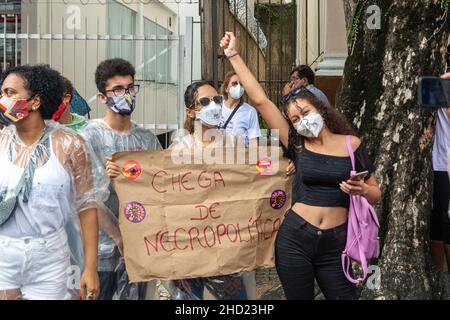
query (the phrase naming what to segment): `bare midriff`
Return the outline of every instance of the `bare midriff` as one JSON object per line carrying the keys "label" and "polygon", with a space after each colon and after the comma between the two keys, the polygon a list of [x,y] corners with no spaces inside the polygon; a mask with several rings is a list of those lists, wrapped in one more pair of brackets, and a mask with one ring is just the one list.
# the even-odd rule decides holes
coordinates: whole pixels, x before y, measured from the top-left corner
{"label": "bare midriff", "polygon": [[322,207],[312,206],[297,202],[292,208],[293,211],[300,216],[309,223],[318,228],[324,230],[331,229],[346,223],[347,219],[348,209],[341,207]]}

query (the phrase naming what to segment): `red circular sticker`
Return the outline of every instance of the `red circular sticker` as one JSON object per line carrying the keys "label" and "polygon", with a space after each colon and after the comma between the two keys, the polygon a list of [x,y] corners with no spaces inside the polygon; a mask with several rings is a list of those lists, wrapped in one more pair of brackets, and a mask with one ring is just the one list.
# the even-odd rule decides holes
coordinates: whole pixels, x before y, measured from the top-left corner
{"label": "red circular sticker", "polygon": [[263,176],[270,175],[272,174],[273,170],[272,162],[270,158],[266,157],[265,157],[257,161],[256,168],[256,169],[258,173]]}
{"label": "red circular sticker", "polygon": [[122,167],[122,173],[126,178],[130,180],[134,180],[138,178],[141,174],[142,173],[142,169],[140,165],[137,161],[131,160],[126,162],[125,162]]}
{"label": "red circular sticker", "polygon": [[276,190],[272,192],[270,199],[270,204],[273,209],[277,209],[278,210],[284,207],[285,204],[287,200],[287,196],[285,191],[283,190]]}

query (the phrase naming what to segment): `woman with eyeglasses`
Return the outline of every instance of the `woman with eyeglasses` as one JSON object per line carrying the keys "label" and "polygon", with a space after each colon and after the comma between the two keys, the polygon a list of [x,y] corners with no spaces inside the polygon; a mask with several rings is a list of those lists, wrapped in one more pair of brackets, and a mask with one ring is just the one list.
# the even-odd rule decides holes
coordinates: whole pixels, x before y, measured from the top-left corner
{"label": "woman with eyeglasses", "polygon": [[[186,111],[186,117],[184,129],[190,134],[178,140],[175,140],[171,148],[190,148],[197,146],[205,147],[211,144],[232,146],[234,142],[230,142],[230,136],[226,133],[222,135],[218,128],[222,119],[222,115],[223,96],[219,95],[213,84],[207,81],[201,81],[191,84],[187,89],[184,96]],[[247,296],[242,273],[232,275],[182,280],[173,282],[177,290],[170,290],[176,293],[173,297],[174,299],[189,300],[204,300],[205,287],[216,300],[246,300]],[[214,141],[209,137],[215,136]]]}
{"label": "woman with eyeglasses", "polygon": [[190,148],[197,145],[202,147],[211,143],[221,143],[224,141],[212,140],[204,133],[208,131],[213,135],[222,137],[221,133],[217,130],[220,124],[222,112],[222,105],[224,101],[224,97],[217,92],[212,83],[205,81],[192,83],[186,90],[184,98],[185,99],[186,117],[183,130],[174,137],[171,148],[175,146],[179,147],[181,142],[185,148]]}
{"label": "woman with eyeglasses", "polygon": [[[223,96],[219,95],[213,84],[207,81],[200,81],[192,84],[187,88],[184,97],[186,112],[186,117],[184,125],[184,129],[179,132],[175,133],[170,149],[174,149],[178,151],[189,150],[193,148],[204,148],[210,146],[233,146],[234,143],[230,136],[218,129],[221,119],[222,105],[224,101]],[[241,300],[248,299],[241,273],[232,275],[172,281],[160,281],[159,287],[158,291],[167,291],[173,300],[203,300],[205,297],[205,287],[212,298],[220,300]],[[107,171],[111,179],[116,178],[120,173],[119,167],[110,159],[107,164]]]}
{"label": "woman with eyeglasses", "polygon": [[261,134],[257,111],[250,105],[244,102],[244,95],[245,91],[237,75],[233,70],[225,75],[224,81],[221,87],[221,93],[225,99],[222,109],[222,114],[219,127],[238,139],[242,139],[242,143],[245,145],[249,145],[251,143],[256,145]]}
{"label": "woman with eyeglasses", "polygon": [[[314,94],[304,88],[296,88],[283,98],[282,112],[269,100],[264,91],[235,49],[236,39],[233,33],[227,31],[220,44],[256,107],[271,128],[279,130],[279,138],[286,151],[286,155],[294,161],[296,168],[296,177],[300,183],[300,197],[286,215],[277,235],[275,252],[276,268],[288,300],[310,300],[314,298],[314,280],[316,280],[326,298],[331,300],[342,299],[357,299],[354,285],[347,280],[342,269],[341,256],[346,244],[347,222],[349,195],[362,195],[372,204],[379,203],[381,196],[381,191],[373,174],[375,169],[360,140],[354,136],[354,132],[344,116],[331,107],[323,104]],[[346,141],[349,141],[355,155],[357,172],[367,171],[366,177],[358,181],[352,181],[349,176],[352,168]]]}
{"label": "woman with eyeglasses", "polygon": [[[187,135],[175,139],[171,147],[179,149],[198,147],[204,148],[212,144],[230,146],[234,145],[233,141],[227,133],[223,134],[218,129],[221,120],[222,106],[224,101],[223,96],[219,95],[213,84],[207,81],[202,81],[191,84],[187,89],[184,96],[186,111],[186,118],[184,128]],[[203,300],[205,297],[205,287],[208,291],[213,299],[222,300],[247,300],[247,295],[243,275],[241,273],[233,275],[180,280],[171,283],[172,299],[187,300]],[[212,136],[216,138],[211,139]]]}

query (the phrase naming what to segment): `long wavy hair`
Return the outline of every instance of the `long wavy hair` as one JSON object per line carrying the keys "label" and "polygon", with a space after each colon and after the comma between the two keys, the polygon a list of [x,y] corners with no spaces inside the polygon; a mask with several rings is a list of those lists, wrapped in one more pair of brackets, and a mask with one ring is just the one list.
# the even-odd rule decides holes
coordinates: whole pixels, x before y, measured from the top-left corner
{"label": "long wavy hair", "polygon": [[293,96],[289,101],[282,105],[282,113],[287,119],[290,126],[289,135],[289,144],[291,144],[299,151],[303,150],[305,138],[296,131],[287,115],[287,111],[291,101],[300,99],[306,101],[317,109],[323,118],[326,126],[332,133],[344,135],[356,135],[355,131],[344,115],[333,107],[325,104],[312,93],[306,89],[301,91],[298,95]]}

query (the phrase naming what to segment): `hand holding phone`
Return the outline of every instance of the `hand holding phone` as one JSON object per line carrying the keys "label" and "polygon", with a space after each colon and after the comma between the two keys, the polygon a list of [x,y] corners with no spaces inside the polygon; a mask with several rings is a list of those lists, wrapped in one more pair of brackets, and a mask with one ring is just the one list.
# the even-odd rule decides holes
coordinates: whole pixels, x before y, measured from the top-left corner
{"label": "hand holding phone", "polygon": [[450,106],[450,80],[446,74],[443,78],[433,77],[421,77],[419,80],[419,86],[418,90],[419,98],[419,102],[423,107],[434,108],[445,108]]}
{"label": "hand holding phone", "polygon": [[356,181],[360,181],[366,178],[369,174],[368,170],[363,172],[357,173],[349,178],[351,179],[349,180]]}

